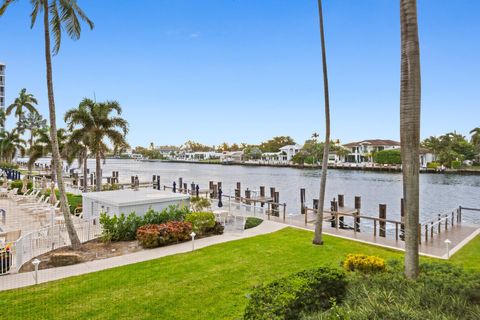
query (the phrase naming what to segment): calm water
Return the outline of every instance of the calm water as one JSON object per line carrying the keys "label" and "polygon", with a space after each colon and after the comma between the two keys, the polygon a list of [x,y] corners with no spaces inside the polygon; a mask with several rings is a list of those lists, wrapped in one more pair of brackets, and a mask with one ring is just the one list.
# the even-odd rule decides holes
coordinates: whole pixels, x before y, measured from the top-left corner
{"label": "calm water", "polygon": [[[252,190],[258,190],[261,185],[266,186],[269,195],[268,187],[275,187],[280,194],[280,202],[287,204],[287,212],[297,214],[300,206],[300,188],[306,188],[307,205],[311,207],[313,198],[318,198],[320,170],[305,170],[290,168],[260,167],[233,166],[180,163],[142,162],[131,160],[108,159],[103,167],[103,172],[110,177],[112,171],[120,171],[120,182],[130,182],[130,175],[138,175],[141,182],[151,181],[153,175],[160,175],[162,185],[170,185],[180,177],[189,184],[193,181],[202,188],[208,188],[208,181],[222,181],[225,194],[233,194],[237,182],[242,182],[242,194],[247,187]],[[387,219],[399,219],[400,201],[402,194],[401,173],[384,173],[342,170],[329,170],[327,185],[327,199],[332,199],[339,194],[344,194],[346,205],[353,207],[354,195],[362,196],[362,214],[378,216],[378,203],[387,203]],[[480,176],[475,176],[448,174],[421,174],[421,221],[429,220],[439,213],[444,213],[461,205],[467,207],[480,208]],[[465,219],[473,222],[480,223],[480,213],[472,213],[465,214]],[[93,171],[95,167],[95,161],[90,159],[87,166]]]}

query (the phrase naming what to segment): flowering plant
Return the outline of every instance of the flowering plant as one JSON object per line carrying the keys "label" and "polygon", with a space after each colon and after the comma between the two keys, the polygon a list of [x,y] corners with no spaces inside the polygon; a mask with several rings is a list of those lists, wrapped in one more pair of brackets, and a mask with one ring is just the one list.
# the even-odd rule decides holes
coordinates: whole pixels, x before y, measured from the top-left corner
{"label": "flowering plant", "polygon": [[10,253],[11,251],[11,247],[12,247],[11,243],[6,244],[3,248],[0,249],[0,253],[5,253],[3,252]]}

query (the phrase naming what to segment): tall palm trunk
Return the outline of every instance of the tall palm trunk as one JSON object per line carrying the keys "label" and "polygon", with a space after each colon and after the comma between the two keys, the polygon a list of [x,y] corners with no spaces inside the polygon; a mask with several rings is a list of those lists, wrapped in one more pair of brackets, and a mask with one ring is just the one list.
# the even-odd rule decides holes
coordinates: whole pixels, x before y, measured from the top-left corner
{"label": "tall palm trunk", "polygon": [[101,161],[101,156],[99,152],[97,152],[96,155],[96,191],[101,191],[102,184],[102,180]]}
{"label": "tall palm trunk", "polygon": [[313,244],[322,245],[323,243],[322,233],[323,223],[323,214],[325,199],[326,185],[328,165],[328,160],[330,144],[330,118],[329,97],[328,78],[326,56],[326,52],[324,32],[323,22],[322,1],[318,0],[318,6],[320,26],[321,43],[322,53],[323,78],[324,86],[325,112],[325,140],[323,154],[320,184],[319,201],[316,221],[315,226],[315,234]]}
{"label": "tall palm trunk", "polygon": [[416,0],[400,0],[401,31],[401,82],[400,105],[400,126],[403,174],[403,189],[405,205],[405,275],[409,278],[417,278],[419,271],[419,159],[420,131],[421,88],[420,61]]}
{"label": "tall palm trunk", "polygon": [[56,119],[54,95],[53,87],[52,70],[50,39],[48,1],[44,0],[43,2],[44,10],[44,23],[45,45],[46,69],[49,108],[50,126],[50,132],[52,147],[52,153],[60,196],[61,209],[63,213],[68,234],[73,248],[78,249],[81,244],[72,222],[64,185],[62,175],[63,167],[58,144],[57,136]]}

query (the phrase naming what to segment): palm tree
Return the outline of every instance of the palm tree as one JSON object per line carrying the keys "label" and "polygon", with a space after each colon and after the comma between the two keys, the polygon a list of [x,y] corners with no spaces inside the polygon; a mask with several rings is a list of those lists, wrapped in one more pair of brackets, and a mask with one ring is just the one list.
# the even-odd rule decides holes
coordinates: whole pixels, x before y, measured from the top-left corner
{"label": "palm tree", "polygon": [[476,148],[480,148],[480,127],[479,127],[472,129],[470,132],[470,134],[472,134],[471,138],[471,142]]}
{"label": "palm tree", "polygon": [[0,157],[2,161],[11,162],[19,152],[21,156],[24,156],[26,151],[25,147],[26,143],[21,137],[20,132],[16,128],[11,131],[4,131],[0,132]]}
{"label": "palm tree", "polygon": [[43,118],[42,114],[29,112],[28,115],[22,114],[19,119],[18,124],[19,129],[22,133],[26,130],[30,131],[29,145],[30,149],[34,143],[35,133],[40,129],[47,128],[47,120]]}
{"label": "palm tree", "polygon": [[[33,27],[36,21],[39,12],[43,12],[43,21],[45,48],[46,70],[50,125],[50,134],[52,142],[52,154],[54,162],[54,166],[58,177],[57,182],[60,195],[61,208],[65,218],[65,222],[67,230],[73,249],[78,249],[81,244],[72,222],[62,177],[62,163],[57,138],[57,134],[55,104],[53,82],[51,39],[50,31],[53,33],[54,44],[53,53],[55,55],[59,52],[61,41],[62,30],[65,30],[70,38],[76,40],[80,38],[81,30],[81,25],[79,18],[87,23],[92,30],[94,26],[93,23],[78,5],[76,0],[30,0],[33,7],[31,14],[31,27]],[[0,17],[4,14],[8,6],[17,0],[4,0],[2,6],[0,6]]]}
{"label": "palm tree", "polygon": [[[48,154],[52,153],[52,143],[48,128],[45,128],[36,130],[35,134],[37,138],[34,145],[30,148],[29,155],[29,159],[27,164],[29,168],[33,166],[37,160],[47,155]],[[69,146],[68,140],[69,138],[66,130],[62,128],[57,130],[57,140],[59,147],[61,158],[66,160],[70,165],[72,161],[67,152],[67,146]],[[52,166],[52,177],[56,177],[56,172],[54,166]]]}
{"label": "palm tree", "polygon": [[[126,120],[120,117],[122,110],[118,102],[114,101],[108,101],[104,103],[97,103],[90,99],[84,99],[78,107],[67,111],[64,118],[68,125],[70,130],[76,129],[83,133],[83,138],[86,142],[92,154],[95,154],[96,164],[96,190],[101,191],[102,180],[101,161],[109,150],[107,140],[112,145],[115,151],[125,148],[128,144],[125,137],[128,132],[128,124]],[[111,114],[116,112],[116,116]]]}
{"label": "palm tree", "polygon": [[6,111],[6,115],[10,115],[15,110],[15,115],[19,120],[24,115],[25,111],[24,109],[28,110],[31,113],[39,113],[35,107],[38,103],[36,99],[33,94],[27,93],[27,91],[24,87],[20,92],[18,97],[14,101],[12,104],[7,107]]}
{"label": "palm tree", "polygon": [[87,180],[88,172],[88,159],[90,152],[88,145],[88,136],[82,130],[78,129],[74,130],[70,136],[69,142],[68,152],[69,157],[76,158],[79,164],[79,168],[83,168],[83,191],[86,192],[88,187],[88,178]]}
{"label": "palm tree", "polygon": [[320,28],[322,55],[323,78],[324,86],[325,112],[325,140],[323,152],[322,169],[320,184],[319,201],[316,221],[315,226],[315,235],[312,243],[318,245],[323,245],[322,231],[323,225],[323,214],[325,198],[329,151],[330,145],[330,115],[329,98],[328,77],[326,57],[326,49],[323,22],[322,1],[318,0],[318,5]]}
{"label": "palm tree", "polygon": [[400,126],[403,181],[403,191],[405,206],[405,274],[408,278],[416,278],[419,273],[419,166],[420,126],[421,94],[420,59],[416,0],[400,0],[401,37],[401,81],[400,104]]}
{"label": "palm tree", "polygon": [[4,131],[5,130],[6,118],[6,113],[5,108],[1,107],[0,110],[0,131]]}

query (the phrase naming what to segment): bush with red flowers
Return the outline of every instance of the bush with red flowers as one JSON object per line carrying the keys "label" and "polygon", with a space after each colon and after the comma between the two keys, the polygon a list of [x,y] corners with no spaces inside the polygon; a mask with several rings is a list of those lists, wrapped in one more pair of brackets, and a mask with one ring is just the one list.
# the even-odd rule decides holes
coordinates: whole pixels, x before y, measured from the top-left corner
{"label": "bush with red flowers", "polygon": [[190,240],[191,236],[190,235],[192,231],[192,227],[191,223],[187,222],[175,221],[171,221],[161,224],[153,224],[142,226],[137,229],[137,239],[142,247],[147,248],[153,248],[181,242]]}

